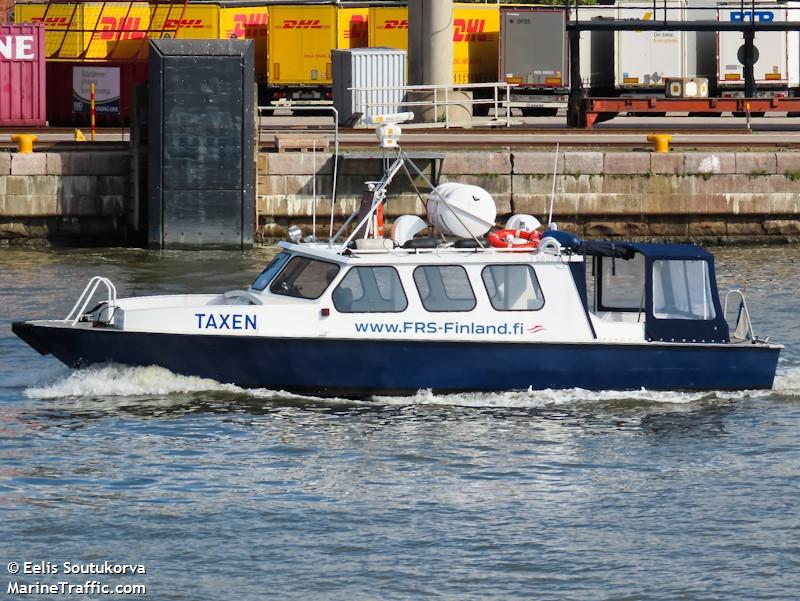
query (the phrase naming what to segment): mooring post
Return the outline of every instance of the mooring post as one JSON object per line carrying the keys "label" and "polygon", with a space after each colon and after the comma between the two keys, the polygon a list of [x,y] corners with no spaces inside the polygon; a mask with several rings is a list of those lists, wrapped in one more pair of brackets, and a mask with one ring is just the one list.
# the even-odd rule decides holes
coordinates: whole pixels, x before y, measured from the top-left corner
{"label": "mooring post", "polygon": [[744,38],[744,94],[745,98],[755,98],[754,66],[754,39],[755,33],[754,29],[748,29],[743,32]]}
{"label": "mooring post", "polygon": [[570,75],[570,87],[567,112],[568,127],[585,127],[585,121],[582,114],[582,104],[583,90],[580,69],[580,30],[576,28],[570,28],[568,32],[568,36],[570,59],[569,63]]}

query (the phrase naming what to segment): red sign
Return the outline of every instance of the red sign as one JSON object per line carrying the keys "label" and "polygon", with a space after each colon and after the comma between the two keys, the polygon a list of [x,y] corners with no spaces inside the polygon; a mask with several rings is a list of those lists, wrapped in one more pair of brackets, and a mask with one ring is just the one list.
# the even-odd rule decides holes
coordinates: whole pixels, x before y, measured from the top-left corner
{"label": "red sign", "polygon": [[119,18],[111,17],[101,17],[99,21],[102,27],[99,39],[104,40],[120,40],[145,39],[145,32],[140,29],[141,17],[123,17]]}
{"label": "red sign", "polygon": [[203,29],[205,26],[201,19],[166,19],[164,23],[164,29],[170,30],[187,29]]}
{"label": "red sign", "polygon": [[[226,32],[226,37],[247,38],[262,35],[268,35],[268,13],[244,13],[234,15],[233,18],[235,25],[233,29]],[[284,21],[284,28],[286,28],[286,21]]]}
{"label": "red sign", "polygon": [[68,17],[51,17],[43,18],[39,17],[35,17],[30,20],[35,23],[44,23],[47,28],[53,29],[66,28],[68,24]]}
{"label": "red sign", "polygon": [[382,29],[408,29],[408,20],[404,19],[388,19],[383,22]]}
{"label": "red sign", "polygon": [[485,23],[485,19],[454,19],[454,29],[453,42],[461,42],[488,41],[491,39],[489,34],[484,34]]}
{"label": "red sign", "polygon": [[322,29],[322,26],[319,20],[304,19],[298,20],[287,19],[283,21],[282,26],[283,29]]}

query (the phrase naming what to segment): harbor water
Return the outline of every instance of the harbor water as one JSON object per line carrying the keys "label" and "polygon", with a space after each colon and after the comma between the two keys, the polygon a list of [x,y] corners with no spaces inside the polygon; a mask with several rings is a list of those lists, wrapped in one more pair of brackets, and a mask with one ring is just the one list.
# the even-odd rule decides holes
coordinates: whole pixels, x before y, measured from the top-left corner
{"label": "harbor water", "polygon": [[[720,289],[745,286],[756,334],[786,344],[774,390],[730,393],[539,391],[438,396],[422,390],[414,397],[324,400],[268,390],[252,390],[148,368],[109,365],[74,371],[38,354],[11,334],[11,320],[64,316],[91,275],[111,277],[122,296],[180,292],[208,292],[247,287],[275,250],[240,253],[5,248],[0,251],[0,587],[6,595],[11,585],[97,582],[145,585],[148,599],[627,599],[796,599],[800,590],[800,304],[800,247],[715,248]],[[142,564],[146,574],[107,574],[103,564]],[[96,569],[65,574],[65,562]]]}

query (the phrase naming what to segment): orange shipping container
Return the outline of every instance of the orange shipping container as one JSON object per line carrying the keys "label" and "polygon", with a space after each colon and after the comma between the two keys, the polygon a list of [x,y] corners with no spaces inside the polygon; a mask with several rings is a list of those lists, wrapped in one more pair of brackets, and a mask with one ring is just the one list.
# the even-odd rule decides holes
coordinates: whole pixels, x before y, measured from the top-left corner
{"label": "orange shipping container", "polygon": [[13,22],[14,0],[0,0],[0,24],[11,23]]}

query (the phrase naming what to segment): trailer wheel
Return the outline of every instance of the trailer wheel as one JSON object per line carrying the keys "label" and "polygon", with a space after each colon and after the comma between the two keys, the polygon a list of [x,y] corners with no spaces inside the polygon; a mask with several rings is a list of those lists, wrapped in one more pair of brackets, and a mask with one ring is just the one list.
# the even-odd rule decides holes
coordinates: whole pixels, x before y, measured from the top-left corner
{"label": "trailer wheel", "polygon": [[488,116],[492,107],[488,104],[474,104],[472,108],[473,108],[473,116],[478,117],[484,117]]}

